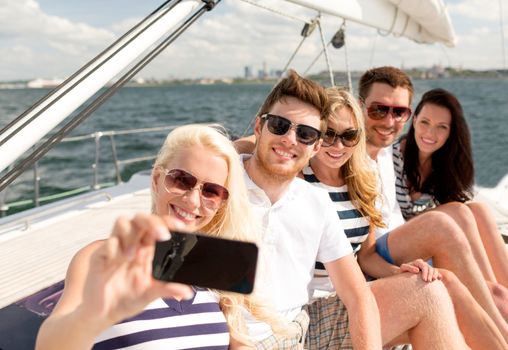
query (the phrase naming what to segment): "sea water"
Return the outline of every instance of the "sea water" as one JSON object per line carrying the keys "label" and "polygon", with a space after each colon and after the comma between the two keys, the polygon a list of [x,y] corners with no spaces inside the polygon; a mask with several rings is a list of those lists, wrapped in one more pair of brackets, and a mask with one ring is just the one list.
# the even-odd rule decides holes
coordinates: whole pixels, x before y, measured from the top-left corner
{"label": "sea water", "polygon": [[[121,89],[82,124],[73,131],[70,135],[84,135],[97,131],[120,130],[192,123],[219,123],[225,126],[233,136],[243,135],[248,129],[261,103],[271,88],[272,84],[235,84],[231,85],[188,85],[145,87],[129,87]],[[422,93],[432,88],[442,87],[456,94],[462,104],[472,133],[473,147],[477,185],[493,188],[508,171],[508,79],[440,79],[436,80],[415,80],[414,108]],[[89,185],[93,182],[93,164],[95,160],[95,142],[91,140],[56,145],[39,163],[40,189],[41,197]],[[124,159],[154,155],[162,143],[167,132],[115,136],[118,158]],[[50,90],[43,89],[13,89],[0,91],[0,128],[4,126]],[[33,197],[33,171],[29,170],[3,193],[6,203]],[[101,142],[101,154],[99,162],[99,183],[105,183],[115,181],[110,140],[105,138]],[[151,167],[151,161],[122,165],[122,180],[126,181],[134,172]]]}

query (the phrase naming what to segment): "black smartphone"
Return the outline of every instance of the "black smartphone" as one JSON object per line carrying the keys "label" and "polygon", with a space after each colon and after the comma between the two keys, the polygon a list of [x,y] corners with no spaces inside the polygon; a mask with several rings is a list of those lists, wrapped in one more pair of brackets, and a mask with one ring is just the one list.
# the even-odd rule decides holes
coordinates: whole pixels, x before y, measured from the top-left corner
{"label": "black smartphone", "polygon": [[254,285],[258,254],[258,248],[256,244],[212,237],[197,233],[171,232],[171,240],[157,242],[152,267],[152,272],[155,279],[171,282],[176,282],[201,287],[247,294],[252,292]]}

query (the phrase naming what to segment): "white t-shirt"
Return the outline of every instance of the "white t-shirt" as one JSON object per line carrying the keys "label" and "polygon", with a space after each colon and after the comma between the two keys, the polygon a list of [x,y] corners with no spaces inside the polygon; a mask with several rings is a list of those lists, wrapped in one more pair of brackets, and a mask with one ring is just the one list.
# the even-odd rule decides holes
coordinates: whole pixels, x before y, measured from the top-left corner
{"label": "white t-shirt", "polygon": [[[293,320],[303,306],[309,302],[311,297],[309,287],[313,274],[315,262],[320,261],[324,263],[330,262],[352,253],[352,248],[345,234],[340,220],[332,205],[328,194],[325,190],[317,188],[297,177],[292,181],[287,190],[278,201],[272,204],[265,192],[254,183],[245,172],[244,174],[250,201],[253,206],[254,212],[260,219],[262,223],[262,240],[260,247],[261,273],[256,281],[256,292],[273,307],[289,320]],[[270,327],[266,324],[247,317],[247,324],[251,336],[257,339],[263,339],[271,334]],[[243,160],[249,156],[242,155]]]}
{"label": "white t-shirt", "polygon": [[382,203],[379,203],[379,208],[382,214],[384,223],[388,226],[385,228],[376,228],[376,235],[378,237],[388,232],[389,232],[405,223],[405,221],[402,215],[399,204],[396,197],[395,181],[396,179],[393,164],[392,146],[383,148],[378,154],[377,161],[371,159],[373,168],[377,170],[379,189],[381,196]]}

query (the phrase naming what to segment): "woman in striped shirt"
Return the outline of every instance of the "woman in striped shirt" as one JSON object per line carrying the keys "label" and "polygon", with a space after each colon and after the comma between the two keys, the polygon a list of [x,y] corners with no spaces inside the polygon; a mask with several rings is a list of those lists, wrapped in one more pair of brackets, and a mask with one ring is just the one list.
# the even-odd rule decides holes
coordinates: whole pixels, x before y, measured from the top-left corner
{"label": "woman in striped shirt", "polygon": [[[496,299],[498,306],[508,322],[508,308],[506,299],[508,292],[508,253],[493,216],[488,207],[483,203],[473,201],[474,168],[470,132],[460,103],[454,95],[446,90],[437,88],[426,92],[417,106],[407,134],[393,145],[393,158],[396,177],[396,194],[403,216],[408,220],[426,210],[433,209],[449,214],[461,228],[469,241],[475,258]],[[499,299],[504,294],[505,300]]]}
{"label": "woman in striped shirt", "polygon": [[157,215],[138,214],[132,219],[118,218],[109,239],[92,243],[78,252],[69,266],[63,296],[48,319],[42,324],[37,341],[37,349],[122,349],[238,349],[251,346],[253,342],[246,334],[242,313],[245,309],[273,326],[275,333],[285,328],[274,315],[251,297],[233,293],[217,292],[154,280],[150,274],[155,241],[170,238],[169,228],[193,232],[198,230],[213,236],[246,241],[255,241],[258,227],[252,217],[243,178],[243,171],[237,154],[228,138],[214,128],[200,125],[188,125],[176,129],[169,134],[155,162],[152,172],[152,212]]}

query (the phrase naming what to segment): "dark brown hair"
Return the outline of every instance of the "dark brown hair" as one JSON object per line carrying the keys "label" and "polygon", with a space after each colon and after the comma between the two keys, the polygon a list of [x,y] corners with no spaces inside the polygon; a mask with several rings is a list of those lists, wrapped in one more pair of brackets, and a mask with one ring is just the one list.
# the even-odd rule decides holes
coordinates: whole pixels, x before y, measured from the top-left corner
{"label": "dark brown hair", "polygon": [[453,94],[443,89],[433,89],[424,94],[416,109],[414,118],[417,117],[424,105],[431,104],[448,109],[451,115],[450,134],[444,145],[431,155],[432,165],[432,172],[422,184],[418,168],[419,164],[418,149],[415,138],[415,130],[412,122],[406,137],[406,142],[404,152],[404,171],[408,179],[410,190],[432,194],[440,204],[455,201],[464,202],[472,198],[472,189],[474,181],[474,167],[470,132],[464,116],[460,102]]}
{"label": "dark brown hair", "polygon": [[271,109],[277,102],[282,101],[288,97],[293,97],[303,102],[311,105],[319,110],[321,123],[321,131],[325,132],[330,110],[330,108],[326,91],[324,87],[314,81],[301,77],[293,70],[289,70],[286,78],[282,79],[272,90],[266,98],[258,112],[258,116],[269,113]]}
{"label": "dark brown hair", "polygon": [[387,84],[393,88],[400,87],[408,89],[409,93],[409,104],[411,104],[414,91],[413,85],[409,76],[401,70],[397,68],[389,66],[382,66],[384,67],[379,67],[368,70],[362,75],[359,81],[359,98],[364,102],[370,92],[371,86],[375,83],[382,83]]}

